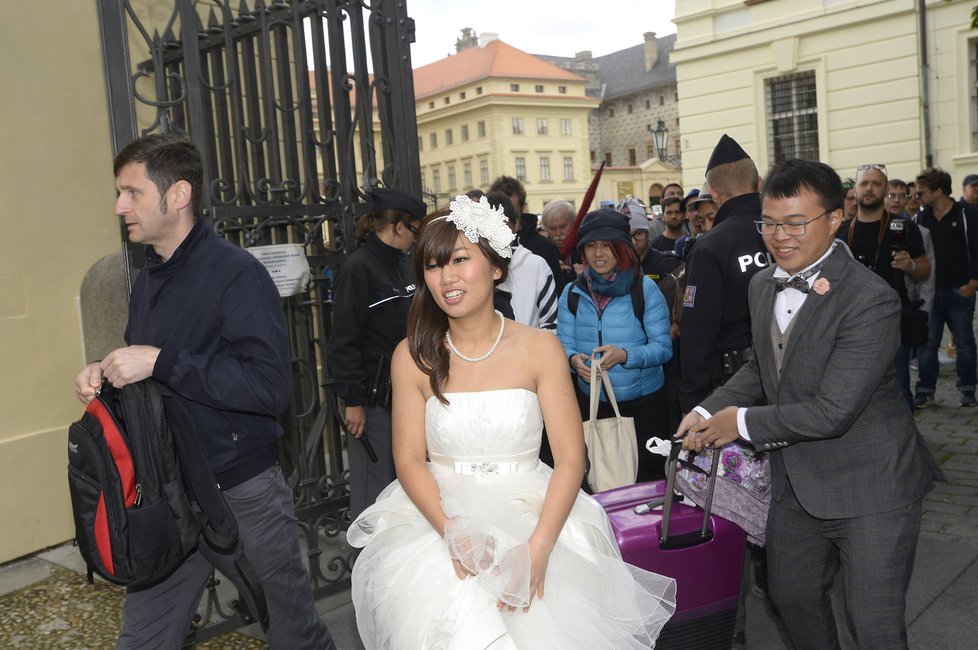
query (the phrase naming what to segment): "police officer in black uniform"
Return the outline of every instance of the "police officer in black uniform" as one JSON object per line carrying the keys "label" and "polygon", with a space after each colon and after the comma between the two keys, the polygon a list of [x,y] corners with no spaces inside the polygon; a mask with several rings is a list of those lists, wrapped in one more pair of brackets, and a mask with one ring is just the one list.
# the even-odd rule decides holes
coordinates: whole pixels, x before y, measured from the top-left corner
{"label": "police officer in black uniform", "polygon": [[425,203],[397,189],[382,188],[367,192],[374,208],[358,222],[356,234],[360,248],[345,261],[337,275],[334,297],[333,330],[326,347],[326,358],[335,393],[344,401],[344,424],[357,442],[351,442],[348,448],[351,490],[351,513],[354,517],[375,501],[376,497],[395,477],[391,446],[390,375],[390,360],[395,347],[406,335],[407,314],[415,289],[409,266],[403,260],[413,244],[418,225],[426,212]]}
{"label": "police officer in black uniform", "polygon": [[748,300],[748,288],[752,275],[772,262],[754,222],[760,219],[761,208],[756,165],[734,139],[724,134],[714,149],[707,167],[707,180],[719,206],[712,229],[700,238],[691,254],[686,267],[687,285],[682,298],[681,339],[681,396],[683,411],[688,412],[705,398],[713,389],[726,381],[746,360],[751,340]]}

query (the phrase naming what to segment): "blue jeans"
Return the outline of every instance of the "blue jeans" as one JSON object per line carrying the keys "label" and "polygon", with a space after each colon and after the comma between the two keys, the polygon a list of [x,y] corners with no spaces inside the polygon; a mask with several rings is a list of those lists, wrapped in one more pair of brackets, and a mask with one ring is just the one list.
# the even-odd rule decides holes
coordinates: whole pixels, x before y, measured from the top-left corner
{"label": "blue jeans", "polygon": [[976,302],[975,297],[963,298],[955,289],[943,288],[936,291],[929,323],[929,337],[927,345],[919,350],[918,356],[919,378],[916,387],[916,392],[932,396],[936,390],[939,368],[937,356],[945,324],[949,327],[957,350],[956,357],[957,382],[956,386],[959,392],[974,392],[976,385],[976,344],[973,323]]}

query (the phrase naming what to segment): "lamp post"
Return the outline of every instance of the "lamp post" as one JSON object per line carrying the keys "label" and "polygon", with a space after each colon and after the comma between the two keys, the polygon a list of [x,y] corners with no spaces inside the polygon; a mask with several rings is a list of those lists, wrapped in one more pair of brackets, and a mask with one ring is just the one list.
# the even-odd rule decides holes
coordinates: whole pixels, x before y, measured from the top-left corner
{"label": "lamp post", "polygon": [[682,165],[680,157],[667,156],[667,150],[669,138],[669,130],[665,125],[662,119],[658,119],[654,130],[650,124],[648,126],[659,160],[665,162],[681,167]]}

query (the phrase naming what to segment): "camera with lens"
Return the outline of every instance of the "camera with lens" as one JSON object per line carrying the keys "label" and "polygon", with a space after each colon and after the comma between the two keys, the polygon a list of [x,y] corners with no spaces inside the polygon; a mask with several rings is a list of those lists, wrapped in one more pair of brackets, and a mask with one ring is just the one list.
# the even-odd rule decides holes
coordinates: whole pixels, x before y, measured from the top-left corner
{"label": "camera with lens", "polygon": [[906,223],[901,219],[893,219],[889,224],[889,229],[892,235],[891,253],[894,253],[907,250],[906,239]]}

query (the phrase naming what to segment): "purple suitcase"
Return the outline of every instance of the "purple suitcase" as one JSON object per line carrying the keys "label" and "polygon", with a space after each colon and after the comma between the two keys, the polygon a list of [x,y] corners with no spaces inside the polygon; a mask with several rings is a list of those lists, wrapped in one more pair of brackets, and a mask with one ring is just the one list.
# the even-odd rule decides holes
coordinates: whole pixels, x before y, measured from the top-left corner
{"label": "purple suitcase", "polygon": [[608,515],[624,560],[632,565],[677,579],[677,606],[674,615],[662,631],[655,645],[657,650],[728,650],[731,646],[738,604],[746,540],[746,533],[732,522],[709,513],[717,468],[714,463],[705,510],[671,500],[660,509],[637,514],[635,508],[651,502],[663,503],[665,494],[673,494],[678,446],[674,445],[668,463],[668,479],[628,486],[596,494],[594,498],[603,506]]}

